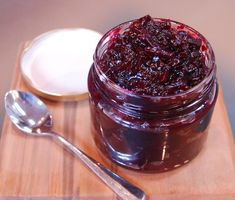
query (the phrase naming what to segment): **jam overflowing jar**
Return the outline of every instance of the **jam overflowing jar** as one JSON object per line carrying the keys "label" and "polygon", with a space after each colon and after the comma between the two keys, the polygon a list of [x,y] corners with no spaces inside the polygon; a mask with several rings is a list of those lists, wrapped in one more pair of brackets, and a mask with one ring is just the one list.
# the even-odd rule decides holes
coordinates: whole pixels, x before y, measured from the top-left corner
{"label": "jam overflowing jar", "polygon": [[89,72],[88,81],[92,127],[92,131],[97,147],[107,158],[120,165],[132,169],[147,172],[161,172],[170,170],[186,164],[196,156],[202,148],[206,139],[208,127],[217,97],[218,89],[215,60],[213,51],[209,43],[200,33],[188,26],[181,23],[166,19],[152,18],[148,16],[121,24],[106,33],[98,44],[94,56],[94,62]]}

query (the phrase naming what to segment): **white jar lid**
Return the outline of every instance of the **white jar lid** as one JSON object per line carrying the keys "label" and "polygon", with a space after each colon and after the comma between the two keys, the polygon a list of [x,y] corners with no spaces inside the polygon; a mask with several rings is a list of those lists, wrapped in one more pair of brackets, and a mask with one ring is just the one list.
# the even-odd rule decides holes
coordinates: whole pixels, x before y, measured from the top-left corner
{"label": "white jar lid", "polygon": [[93,62],[93,54],[98,43],[102,36],[100,33],[86,29],[62,29],[60,30],[51,31],[43,34],[34,39],[25,49],[22,54],[20,62],[21,71],[28,86],[39,95],[54,100],[77,100],[87,98],[88,89],[87,88],[87,78],[89,70]]}

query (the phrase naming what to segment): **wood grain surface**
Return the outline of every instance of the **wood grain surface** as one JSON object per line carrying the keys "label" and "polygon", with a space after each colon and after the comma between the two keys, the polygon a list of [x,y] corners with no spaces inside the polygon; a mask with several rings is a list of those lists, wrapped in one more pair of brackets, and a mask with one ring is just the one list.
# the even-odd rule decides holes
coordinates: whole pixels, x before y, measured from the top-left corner
{"label": "wood grain surface", "polygon": [[[235,200],[235,152],[232,134],[224,102],[221,87],[210,127],[208,138],[204,148],[200,154],[192,161],[188,164],[182,167],[172,171],[159,174],[145,174],[132,171],[119,167],[104,159],[97,149],[92,138],[90,131],[90,117],[88,101],[87,100],[76,102],[55,102],[42,99],[49,108],[54,118],[54,130],[63,136],[94,158],[109,168],[141,188],[146,192],[148,199],[161,200]],[[6,117],[0,140],[0,198],[9,199],[59,199],[100,200],[117,199],[112,191],[106,186],[76,158],[56,143],[46,138],[37,138],[20,133],[10,122]],[[17,64],[11,89],[28,90],[23,81]]]}

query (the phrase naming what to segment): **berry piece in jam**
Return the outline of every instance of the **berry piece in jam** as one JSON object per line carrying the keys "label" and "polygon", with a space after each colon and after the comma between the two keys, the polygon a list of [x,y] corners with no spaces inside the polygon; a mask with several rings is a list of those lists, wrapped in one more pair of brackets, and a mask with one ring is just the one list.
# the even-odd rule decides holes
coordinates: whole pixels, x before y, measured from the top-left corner
{"label": "berry piece in jam", "polygon": [[164,96],[179,94],[190,89],[198,84],[208,75],[209,71],[208,67],[206,66],[205,57],[203,53],[203,47],[202,40],[198,37],[184,30],[184,26],[180,27],[173,27],[169,20],[155,21],[148,15],[137,20],[133,21],[127,30],[114,36],[110,42],[108,47],[102,56],[99,64],[106,76],[121,87],[141,95]]}

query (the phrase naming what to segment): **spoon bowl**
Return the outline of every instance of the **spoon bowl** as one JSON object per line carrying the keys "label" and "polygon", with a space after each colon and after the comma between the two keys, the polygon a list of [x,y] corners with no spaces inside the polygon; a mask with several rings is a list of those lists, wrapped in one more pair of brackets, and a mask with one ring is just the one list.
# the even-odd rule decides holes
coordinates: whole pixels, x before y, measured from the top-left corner
{"label": "spoon bowl", "polygon": [[104,166],[96,161],[92,158],[69,142],[64,138],[62,136],[55,133],[51,130],[52,126],[52,116],[46,106],[42,101],[32,94],[28,92],[19,91],[15,90],[11,90],[5,94],[5,108],[6,112],[10,119],[16,127],[24,133],[35,136],[49,136],[57,142],[61,144],[75,155],[92,171],[108,186],[115,192],[120,199],[127,200],[145,200],[146,198],[145,193],[140,189],[127,181]]}
{"label": "spoon bowl", "polygon": [[6,93],[5,98],[5,108],[6,112],[13,123],[24,133],[28,133],[33,135],[37,135],[42,133],[42,130],[48,130],[53,127],[51,126],[53,125],[52,120],[52,116],[43,102],[35,96],[30,94],[30,93],[19,91],[13,90]]}

